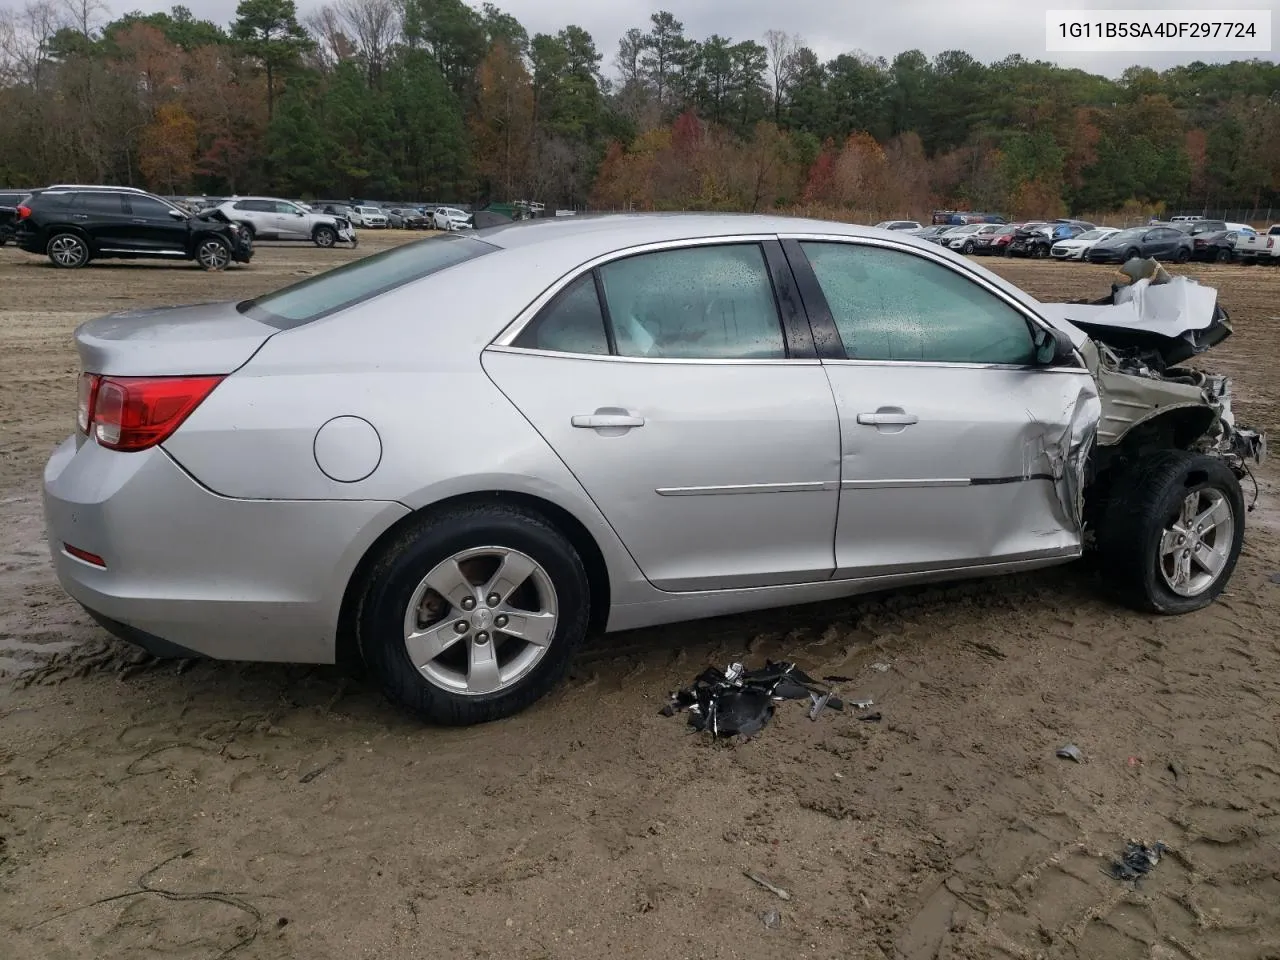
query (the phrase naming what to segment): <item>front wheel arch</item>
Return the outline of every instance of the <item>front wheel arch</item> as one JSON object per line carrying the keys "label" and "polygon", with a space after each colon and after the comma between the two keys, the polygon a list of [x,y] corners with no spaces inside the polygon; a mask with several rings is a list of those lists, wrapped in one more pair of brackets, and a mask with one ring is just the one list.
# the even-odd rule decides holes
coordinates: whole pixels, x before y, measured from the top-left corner
{"label": "front wheel arch", "polygon": [[420,525],[434,515],[464,505],[511,505],[525,508],[541,515],[569,540],[581,559],[587,575],[590,592],[588,630],[593,636],[603,633],[607,625],[611,602],[609,572],[603,553],[589,530],[569,511],[541,497],[512,491],[491,490],[457,495],[430,504],[399,519],[373,542],[361,557],[347,583],[340,608],[336,636],[335,661],[350,672],[363,673],[364,668],[358,644],[356,624],[360,601],[370,572],[389,545],[409,529]]}

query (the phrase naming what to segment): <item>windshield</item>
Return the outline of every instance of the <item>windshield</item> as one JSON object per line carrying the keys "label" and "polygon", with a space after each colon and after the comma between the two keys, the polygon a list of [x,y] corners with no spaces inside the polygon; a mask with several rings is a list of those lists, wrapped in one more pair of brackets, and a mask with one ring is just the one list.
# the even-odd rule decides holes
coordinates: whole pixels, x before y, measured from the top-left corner
{"label": "windshield", "polygon": [[965,235],[973,233],[980,229],[980,225],[972,224],[954,228],[945,235],[950,236],[954,236]]}
{"label": "windshield", "polygon": [[1075,239],[1082,240],[1096,240],[1104,237],[1110,235],[1111,231],[1100,229],[1092,229],[1081,234]]}
{"label": "windshield", "polygon": [[378,208],[365,206],[355,208],[362,214],[380,214],[381,212]]}
{"label": "windshield", "polygon": [[266,295],[238,304],[237,310],[257,320],[283,331],[311,322],[452,266],[492,252],[500,248],[474,238],[448,234],[393,248],[370,257],[352,262]]}
{"label": "windshield", "polygon": [[1145,235],[1147,228],[1139,227],[1122,230],[1106,238],[1110,241],[1123,241],[1139,239]]}

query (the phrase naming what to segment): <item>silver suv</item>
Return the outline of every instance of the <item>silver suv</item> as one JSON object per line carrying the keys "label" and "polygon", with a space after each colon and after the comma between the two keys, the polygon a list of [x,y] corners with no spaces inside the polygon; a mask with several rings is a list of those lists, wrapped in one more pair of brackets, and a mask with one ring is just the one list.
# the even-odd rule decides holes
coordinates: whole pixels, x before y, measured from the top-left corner
{"label": "silver suv", "polygon": [[351,222],[342,217],[308,211],[290,201],[261,197],[241,197],[227,200],[217,207],[227,218],[248,230],[256,240],[310,241],[323,248],[332,247],[340,241],[349,242],[353,247],[357,246],[356,234]]}

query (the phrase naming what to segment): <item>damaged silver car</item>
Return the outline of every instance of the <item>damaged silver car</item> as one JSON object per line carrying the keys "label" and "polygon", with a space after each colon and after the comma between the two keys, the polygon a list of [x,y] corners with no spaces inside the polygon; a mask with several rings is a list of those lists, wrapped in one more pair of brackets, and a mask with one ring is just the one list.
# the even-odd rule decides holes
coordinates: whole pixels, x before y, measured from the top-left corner
{"label": "damaged silver car", "polygon": [[471,724],[516,712],[552,688],[585,635],[839,597],[901,585],[1026,570],[1075,559],[1093,542],[1123,595],[1137,608],[1175,614],[1208,605],[1226,585],[1241,548],[1245,515],[1240,479],[1263,453],[1263,437],[1234,423],[1227,380],[1184,365],[1230,330],[1212,289],[1140,273],[1096,304],[1043,304],[965,258],[898,232],[769,216],[641,215],[531,221],[436,237],[389,250],[248,301],[131,312],[88,322],[75,333],[83,365],[78,431],[55,451],[45,471],[45,512],[55,568],[66,590],[109,630],[162,655],[316,662],[362,660],[394,700],[429,721]]}

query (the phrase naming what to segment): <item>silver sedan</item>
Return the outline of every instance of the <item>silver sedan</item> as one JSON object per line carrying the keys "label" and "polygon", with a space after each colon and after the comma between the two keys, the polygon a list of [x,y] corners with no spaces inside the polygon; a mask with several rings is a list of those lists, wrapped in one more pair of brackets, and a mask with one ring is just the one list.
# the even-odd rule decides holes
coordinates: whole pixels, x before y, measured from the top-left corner
{"label": "silver sedan", "polygon": [[[1222,419],[1204,391],[1110,371],[1092,339],[1027,295],[960,256],[897,232],[766,216],[656,215],[536,221],[432,238],[375,255],[249,301],[122,313],[88,322],[75,333],[82,362],[78,431],[54,451],[45,472],[45,511],[54,565],[65,589],[109,630],[160,655],[313,662],[363,659],[391,698],[424,719],[455,724],[489,720],[522,709],[553,686],[584,635],[831,598],[904,584],[1027,570],[1080,556],[1092,489],[1126,505],[1113,522],[1116,577],[1138,606],[1170,613],[1199,608],[1220,592],[1240,550],[1244,514],[1231,458],[1192,442]],[[1107,389],[1158,420],[1174,387],[1209,412],[1134,478],[1123,429],[1104,431]]]}

